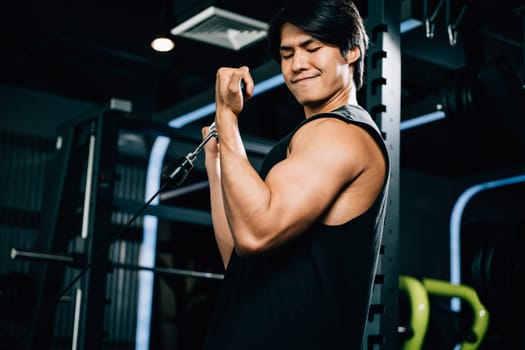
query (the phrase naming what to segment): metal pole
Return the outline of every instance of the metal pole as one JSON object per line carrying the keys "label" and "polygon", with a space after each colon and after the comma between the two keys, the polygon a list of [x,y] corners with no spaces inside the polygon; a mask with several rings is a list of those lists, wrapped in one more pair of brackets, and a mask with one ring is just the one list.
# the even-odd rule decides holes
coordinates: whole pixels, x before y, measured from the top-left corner
{"label": "metal pole", "polygon": [[[204,272],[184,269],[170,268],[150,267],[127,263],[113,262],[108,262],[106,267],[111,268],[134,270],[145,270],[160,274],[175,275],[190,277],[213,279],[222,280],[224,275],[210,272]],[[72,256],[68,255],[45,253],[18,249],[13,247],[11,250],[11,259],[24,259],[43,262],[44,263],[61,263],[74,266],[81,268],[82,261]]]}
{"label": "metal pole", "polygon": [[398,286],[399,264],[398,252],[399,238],[399,184],[400,162],[400,125],[401,103],[401,59],[400,36],[400,5],[399,1],[379,0],[368,0],[368,15],[366,23],[371,42],[367,65],[366,102],[367,108],[383,133],[389,152],[391,169],[386,217],[378,266],[376,274],[374,288],[365,337],[361,349],[376,349],[397,350],[399,345],[398,338]]}

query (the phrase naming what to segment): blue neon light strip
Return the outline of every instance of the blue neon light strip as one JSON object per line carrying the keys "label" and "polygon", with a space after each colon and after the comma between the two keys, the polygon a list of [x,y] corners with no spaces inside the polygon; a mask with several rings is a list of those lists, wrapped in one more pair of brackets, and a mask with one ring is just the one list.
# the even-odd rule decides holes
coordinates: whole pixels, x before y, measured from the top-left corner
{"label": "blue neon light strip", "polygon": [[193,111],[171,120],[168,125],[175,128],[179,128],[184,126],[194,121],[198,120],[215,112],[215,103],[210,103]]}
{"label": "blue neon light strip", "polygon": [[414,29],[422,25],[423,23],[422,21],[412,18],[410,18],[400,23],[400,30],[401,34],[405,33]]}
{"label": "blue neon light strip", "polygon": [[278,74],[255,85],[254,87],[254,91],[253,96],[255,96],[262,93],[281,85],[284,84],[284,79],[282,75],[283,74]]}
{"label": "blue neon light strip", "polygon": [[[490,181],[482,183],[472,186],[463,192],[458,198],[453,208],[450,220],[450,282],[453,284],[461,284],[461,254],[460,250],[461,228],[461,222],[463,213],[466,206],[473,196],[482,191],[499,187],[525,182],[525,175],[516,176]],[[460,300],[457,298],[453,298],[451,302],[451,307],[453,311],[460,311]]]}
{"label": "blue neon light strip", "polygon": [[[150,271],[142,270],[138,272],[138,303],[135,348],[145,350],[149,349],[150,337],[150,329],[153,294],[153,280],[154,274]],[[161,172],[163,160],[170,141],[168,137],[157,137],[153,145],[148,163],[145,195],[146,201],[153,196],[160,187]],[[139,252],[139,266],[155,267],[155,258],[158,220],[155,216],[145,215],[143,219],[143,228],[144,236]],[[158,195],[150,204],[155,206],[159,201]]]}
{"label": "blue neon light strip", "polygon": [[402,131],[419,126],[433,122],[442,119],[444,119],[446,116],[445,112],[441,111],[437,111],[427,114],[407,120],[401,122],[400,125],[400,130]]}
{"label": "blue neon light strip", "polygon": [[[215,109],[215,103],[210,103],[193,111],[178,117],[170,121],[168,125],[172,127],[179,128],[192,122],[200,119],[214,113]],[[284,79],[281,73],[275,76],[263,81],[259,83],[254,86],[254,91],[253,96],[255,96],[280,85],[284,84]]]}

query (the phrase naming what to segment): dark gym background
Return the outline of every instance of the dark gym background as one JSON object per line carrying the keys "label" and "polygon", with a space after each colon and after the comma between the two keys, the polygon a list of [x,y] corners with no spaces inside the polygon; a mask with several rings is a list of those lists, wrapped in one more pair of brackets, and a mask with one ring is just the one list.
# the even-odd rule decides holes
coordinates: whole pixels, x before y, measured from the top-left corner
{"label": "dark gym background", "polygon": [[[148,321],[149,349],[198,349],[223,271],[210,229],[208,195],[202,159],[198,158],[181,191],[166,191],[150,214],[158,219],[153,286],[151,299],[140,299],[137,265],[146,221],[141,215],[111,246],[107,254],[98,254],[111,236],[120,231],[145,200],[148,166],[157,135],[169,136],[164,167],[193,150],[200,140],[200,127],[213,121],[211,112],[179,128],[167,128],[168,121],[211,103],[215,72],[219,66],[249,65],[258,83],[274,76],[280,71],[267,53],[264,39],[237,50],[216,45],[225,26],[238,24],[221,22],[206,32],[212,43],[174,35],[175,49],[167,53],[154,52],[149,45],[151,39],[212,5],[266,23],[282,2],[274,0],[253,3],[237,0],[127,0],[90,1],[32,0],[12,3],[0,11],[1,52],[0,57],[0,348],[13,349],[137,349],[137,312],[151,301],[151,317]],[[401,125],[399,141],[394,139],[392,150],[396,154],[395,213],[390,219],[391,234],[378,284],[397,296],[397,286],[389,277],[397,274],[451,281],[451,232],[459,228],[461,282],[474,287],[492,319],[480,349],[525,349],[524,291],[525,203],[525,16],[524,1],[413,0],[391,1],[356,1],[366,21],[372,43],[368,62],[392,59],[376,73],[371,70],[359,101],[371,109],[371,90],[397,83],[380,77],[400,76],[399,89],[383,98],[383,104],[390,106],[389,97],[400,103],[400,115],[383,119],[384,125]],[[252,162],[257,165],[270,145],[293,127],[303,112],[281,84],[249,101],[241,123]],[[469,317],[452,313],[446,302],[436,300],[424,349],[450,349],[453,341],[469,336]],[[406,305],[390,297],[374,309],[388,325],[367,339],[374,349],[397,349],[408,334],[396,334],[407,314]],[[100,181],[91,210],[89,239],[81,238],[91,134],[101,143],[95,149],[94,170]],[[55,298],[89,260],[100,255],[100,262],[56,303]],[[387,30],[373,18],[386,18],[388,23],[417,23],[413,29]],[[433,112],[442,112],[443,118],[412,127],[408,122]],[[88,309],[75,313],[76,290],[80,285]],[[12,251],[49,253],[53,259],[15,255]],[[209,272],[213,277],[188,276],[193,272]],[[76,325],[80,327],[76,344],[72,340]]]}

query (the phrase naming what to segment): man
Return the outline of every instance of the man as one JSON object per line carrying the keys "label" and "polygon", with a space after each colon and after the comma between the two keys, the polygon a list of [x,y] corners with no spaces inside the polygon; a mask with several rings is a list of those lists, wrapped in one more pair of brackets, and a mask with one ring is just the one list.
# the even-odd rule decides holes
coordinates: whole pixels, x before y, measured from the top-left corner
{"label": "man", "polygon": [[[240,83],[245,83],[247,100],[252,95],[254,83],[247,67],[218,69],[216,80],[216,113],[215,120],[218,140],[207,143],[205,160],[210,186],[213,227],[226,272],[204,345],[204,349],[360,349],[365,326],[383,226],[389,168],[387,151],[379,131],[367,112],[358,105],[356,91],[362,86],[364,61],[368,40],[360,15],[354,4],[348,0],[304,1],[291,3],[279,13],[272,23],[269,32],[270,50],[279,61],[286,84],[296,99],[304,108],[305,120],[271,150],[258,173],[249,163],[238,128],[238,121],[244,102]],[[203,128],[203,135],[207,135],[209,129]]]}

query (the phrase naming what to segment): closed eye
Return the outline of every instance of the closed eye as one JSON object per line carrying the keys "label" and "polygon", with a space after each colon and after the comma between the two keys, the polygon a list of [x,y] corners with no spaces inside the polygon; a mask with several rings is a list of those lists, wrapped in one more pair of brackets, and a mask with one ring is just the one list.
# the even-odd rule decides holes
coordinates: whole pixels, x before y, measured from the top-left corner
{"label": "closed eye", "polygon": [[[281,58],[285,60],[288,59],[292,58],[294,54],[293,52],[288,52],[286,53],[282,52],[281,54]],[[306,52],[310,53],[314,53],[323,47],[321,46],[316,46],[318,47],[310,48],[306,49]]]}

